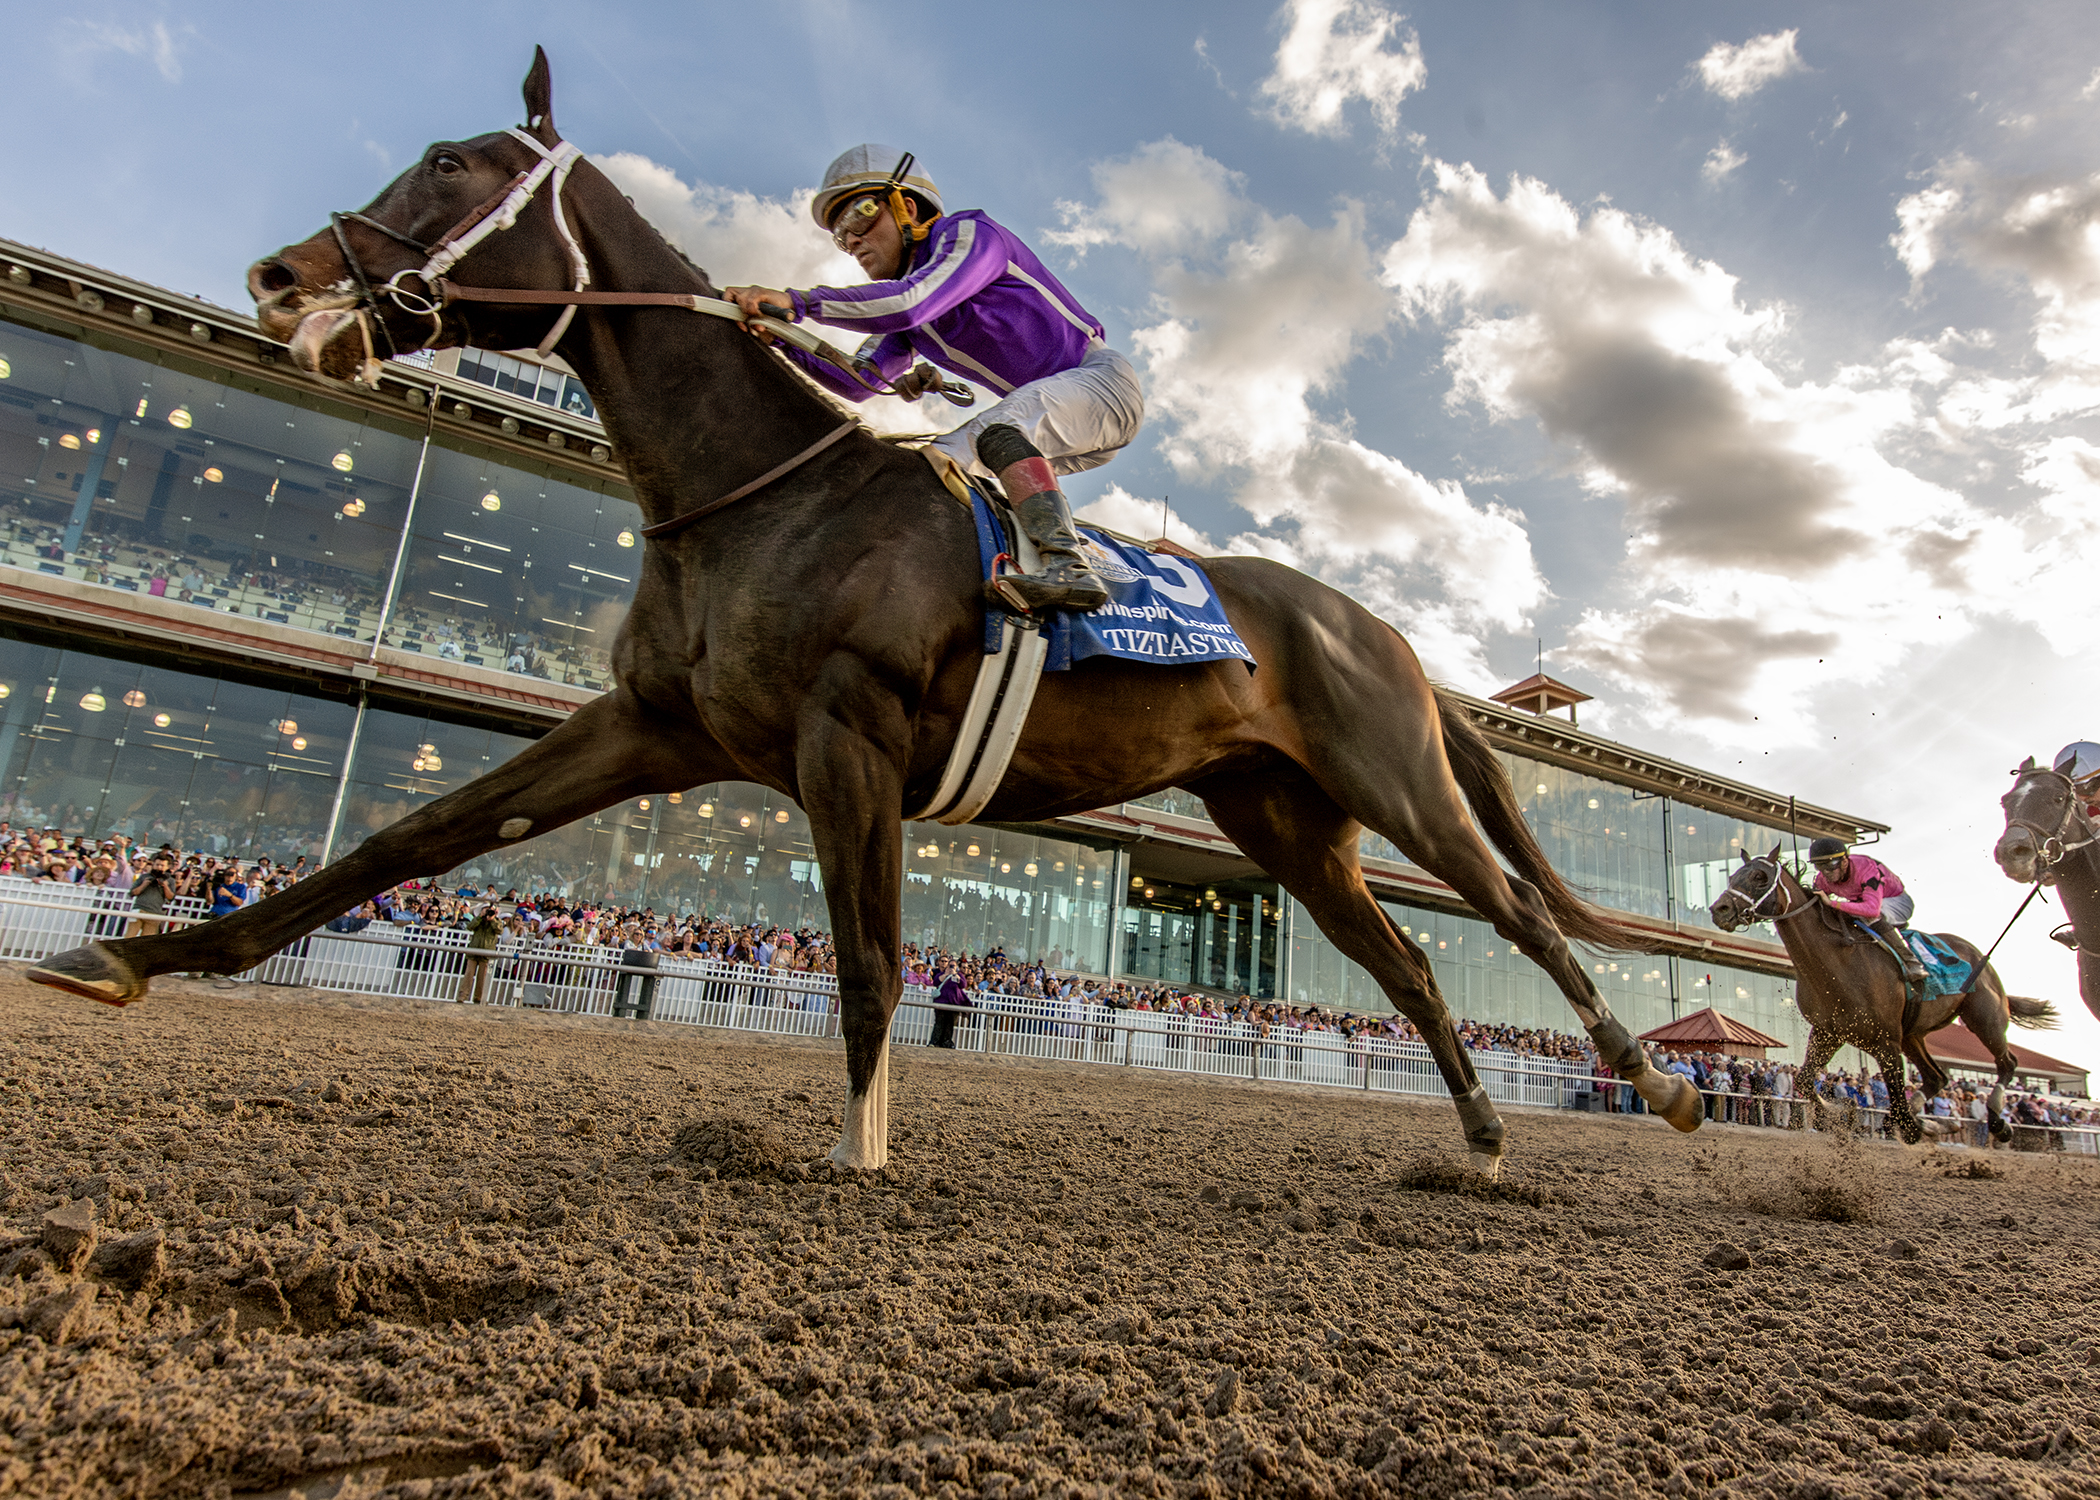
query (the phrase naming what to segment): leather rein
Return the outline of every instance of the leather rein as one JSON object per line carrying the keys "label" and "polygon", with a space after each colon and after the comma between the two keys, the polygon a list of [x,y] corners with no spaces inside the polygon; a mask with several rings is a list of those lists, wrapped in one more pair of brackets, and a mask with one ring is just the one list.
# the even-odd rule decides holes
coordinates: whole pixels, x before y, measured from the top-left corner
{"label": "leather rein", "polygon": [[[382,296],[411,316],[431,318],[434,333],[442,334],[444,310],[456,303],[561,306],[563,310],[535,351],[543,359],[550,356],[580,307],[619,306],[675,308],[757,326],[832,366],[870,392],[915,399],[878,374],[795,324],[768,316],[750,317],[735,302],[693,293],[592,291],[589,260],[571,228],[561,193],[569,172],[583,154],[565,139],[550,149],[526,130],[513,127],[506,132],[541,158],[532,168],[522,171],[430,245],[360,212],[331,212],[330,227],[360,297],[353,309],[364,338],[368,384],[380,361],[373,330],[391,358],[398,352],[382,319],[371,316]],[[510,227],[550,179],[553,219],[572,266],[572,288],[565,290],[493,288],[459,285],[446,277],[481,241]],[[688,513],[641,529],[647,540],[668,536],[780,479],[856,430],[860,424],[851,418],[813,444],[747,484]],[[375,288],[352,247],[344,227],[348,222],[376,231],[427,257],[421,269],[404,269]],[[975,401],[967,387],[931,386],[958,406]]]}

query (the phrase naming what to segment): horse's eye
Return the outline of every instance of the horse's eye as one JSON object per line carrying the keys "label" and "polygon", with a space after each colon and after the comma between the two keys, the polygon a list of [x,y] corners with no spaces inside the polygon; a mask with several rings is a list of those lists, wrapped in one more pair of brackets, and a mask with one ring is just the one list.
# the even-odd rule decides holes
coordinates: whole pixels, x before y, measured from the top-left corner
{"label": "horse's eye", "polygon": [[457,158],[447,154],[441,154],[433,161],[433,170],[440,175],[453,175],[465,170],[464,165]]}

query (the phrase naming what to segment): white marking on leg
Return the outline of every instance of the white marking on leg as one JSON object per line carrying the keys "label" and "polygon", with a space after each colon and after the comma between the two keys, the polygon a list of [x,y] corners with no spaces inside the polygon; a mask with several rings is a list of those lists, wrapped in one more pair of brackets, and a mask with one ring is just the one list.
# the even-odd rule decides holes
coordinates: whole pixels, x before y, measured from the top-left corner
{"label": "white marking on leg", "polygon": [[887,1045],[885,1041],[866,1092],[857,1094],[850,1089],[843,1117],[842,1137],[828,1157],[836,1165],[845,1170],[878,1170],[886,1164],[887,1116]]}
{"label": "white marking on leg", "polygon": [[1492,1181],[1497,1179],[1502,1161],[1501,1157],[1475,1151],[1469,1153],[1470,1164],[1473,1170]]}

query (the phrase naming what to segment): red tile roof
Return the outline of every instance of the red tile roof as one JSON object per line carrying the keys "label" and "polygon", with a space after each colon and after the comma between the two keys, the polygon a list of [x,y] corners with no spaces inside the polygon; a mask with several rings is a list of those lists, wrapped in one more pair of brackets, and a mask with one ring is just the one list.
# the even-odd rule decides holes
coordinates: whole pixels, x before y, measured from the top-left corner
{"label": "red tile roof", "polygon": [[[1927,1040],[1928,1053],[1936,1059],[1966,1067],[1991,1068],[1994,1061],[1984,1043],[1958,1022],[1932,1034]],[[2024,1072],[2059,1079],[2074,1078],[2084,1081],[2088,1070],[2015,1043],[2009,1043],[2011,1053]]]}
{"label": "red tile roof", "polygon": [[1772,1048],[1786,1045],[1779,1040],[1727,1016],[1714,1007],[1707,1007],[1642,1034],[1639,1039],[1645,1042],[1701,1048],[1724,1049],[1734,1047]]}

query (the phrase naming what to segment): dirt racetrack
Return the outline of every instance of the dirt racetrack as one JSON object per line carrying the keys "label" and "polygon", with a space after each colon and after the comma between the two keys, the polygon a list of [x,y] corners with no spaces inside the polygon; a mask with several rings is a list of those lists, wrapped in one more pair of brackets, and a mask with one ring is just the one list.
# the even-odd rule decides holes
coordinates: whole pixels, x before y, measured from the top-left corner
{"label": "dirt racetrack", "polygon": [[162,982],[152,1002],[120,1014],[28,986],[9,970],[0,991],[0,1495],[666,1495],[1461,1494],[2100,1495],[2099,1165],[2089,1160],[1828,1143],[1774,1131],[1716,1130],[1681,1139],[1650,1120],[1513,1114],[1507,1190],[1468,1192],[1449,1106],[902,1051],[893,1066],[893,1169],[866,1184],[800,1173],[833,1142],[843,1066],[835,1049],[658,1026]]}

